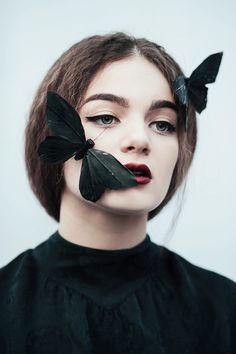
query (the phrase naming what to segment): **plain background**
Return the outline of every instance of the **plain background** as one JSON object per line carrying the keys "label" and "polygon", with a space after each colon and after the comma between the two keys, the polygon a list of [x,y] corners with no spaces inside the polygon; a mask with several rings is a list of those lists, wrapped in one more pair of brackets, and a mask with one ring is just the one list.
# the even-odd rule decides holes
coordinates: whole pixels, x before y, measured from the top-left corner
{"label": "plain background", "polygon": [[1,140],[0,207],[1,223],[0,234],[0,268],[28,248],[32,248],[49,237],[57,229],[58,224],[46,214],[30,189],[26,175],[24,159],[24,131],[31,103],[37,88],[47,71],[58,57],[73,44],[90,35],[121,31],[139,37],[143,37],[162,45],[180,63],[187,77],[209,54],[224,50],[224,54],[218,77],[215,84],[209,85],[208,102],[207,109],[198,116],[198,142],[193,164],[190,170],[182,212],[171,234],[168,233],[178,208],[177,195],[155,220],[148,223],[148,232],[154,242],[161,244],[170,234],[171,238],[168,247],[195,264],[226,276],[236,281],[236,243],[235,239],[236,229],[235,197],[236,165],[235,153],[236,149],[235,86],[236,71],[235,58],[236,53],[235,24],[236,5],[235,1],[204,0],[154,1],[77,1],[43,0],[39,2],[26,0],[16,1],[0,1],[0,30],[1,52],[0,58]]}

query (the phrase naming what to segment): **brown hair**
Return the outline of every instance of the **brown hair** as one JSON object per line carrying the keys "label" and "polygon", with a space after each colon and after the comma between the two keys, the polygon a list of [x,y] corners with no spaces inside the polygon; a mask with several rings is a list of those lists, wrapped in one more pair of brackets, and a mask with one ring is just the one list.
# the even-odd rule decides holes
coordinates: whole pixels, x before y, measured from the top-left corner
{"label": "brown hair", "polygon": [[[44,140],[46,136],[51,135],[44,118],[46,106],[46,95],[48,90],[54,91],[63,97],[76,109],[78,109],[88,86],[97,72],[107,64],[116,61],[135,55],[140,55],[144,57],[159,68],[171,86],[171,82],[179,75],[183,73],[180,67],[170,55],[166,53],[164,48],[144,38],[136,38],[122,32],[116,32],[103,35],[96,35],[85,38],[71,47],[60,56],[48,71],[37,91],[31,107],[28,120],[25,131],[25,158],[26,168],[31,188],[42,205],[46,210],[49,215],[59,222],[61,194],[64,188],[63,164],[54,165],[46,163],[39,158],[37,151],[39,144]],[[171,199],[180,185],[182,184],[186,176],[192,161],[196,145],[197,135],[196,116],[193,107],[189,104],[188,118],[189,116],[189,123],[187,133],[184,130],[182,122],[182,115],[179,113],[178,122],[178,129],[179,155],[166,196],[160,205],[149,213],[148,220],[149,220],[159,213],[162,209]],[[175,103],[178,105],[177,98]]]}

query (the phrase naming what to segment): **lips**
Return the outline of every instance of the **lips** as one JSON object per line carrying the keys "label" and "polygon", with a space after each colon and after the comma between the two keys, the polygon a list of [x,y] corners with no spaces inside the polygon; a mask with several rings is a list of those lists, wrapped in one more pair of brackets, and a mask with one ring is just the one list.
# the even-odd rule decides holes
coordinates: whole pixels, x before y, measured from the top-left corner
{"label": "lips", "polygon": [[124,165],[127,168],[137,176],[143,176],[145,177],[152,178],[152,174],[147,165],[141,164],[132,163],[128,163]]}

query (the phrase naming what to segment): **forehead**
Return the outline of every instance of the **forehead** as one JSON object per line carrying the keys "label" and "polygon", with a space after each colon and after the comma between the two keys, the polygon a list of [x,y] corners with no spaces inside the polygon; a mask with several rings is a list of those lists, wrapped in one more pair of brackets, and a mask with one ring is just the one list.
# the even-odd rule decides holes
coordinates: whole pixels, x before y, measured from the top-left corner
{"label": "forehead", "polygon": [[130,102],[137,103],[143,102],[149,104],[151,100],[160,99],[166,100],[174,102],[173,95],[168,82],[158,67],[151,63],[146,58],[136,55],[131,57],[107,64],[95,74],[83,97],[83,102],[89,96],[103,92],[111,93],[128,98]]}

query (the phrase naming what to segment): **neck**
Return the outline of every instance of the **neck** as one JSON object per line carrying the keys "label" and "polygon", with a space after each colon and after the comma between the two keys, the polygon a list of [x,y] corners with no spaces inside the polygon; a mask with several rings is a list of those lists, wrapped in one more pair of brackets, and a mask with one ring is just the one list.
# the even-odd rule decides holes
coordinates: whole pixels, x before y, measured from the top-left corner
{"label": "neck", "polygon": [[64,192],[62,195],[60,210],[60,221],[58,230],[62,237],[76,244],[92,248],[111,250],[130,248],[135,246],[144,240],[146,236],[147,214],[135,215],[122,215],[113,213],[92,203],[84,202],[70,193]]}

